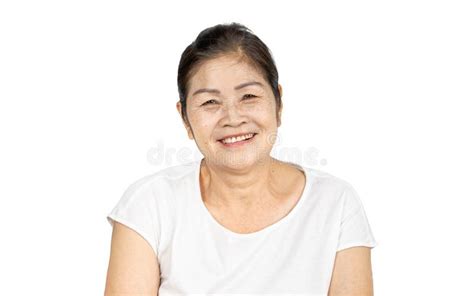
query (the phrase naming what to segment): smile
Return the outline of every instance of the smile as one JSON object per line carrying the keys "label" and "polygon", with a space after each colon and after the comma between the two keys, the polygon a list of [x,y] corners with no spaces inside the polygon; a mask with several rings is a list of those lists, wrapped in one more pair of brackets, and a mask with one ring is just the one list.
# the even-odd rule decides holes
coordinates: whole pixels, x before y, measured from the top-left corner
{"label": "smile", "polygon": [[257,133],[251,133],[249,134],[237,137],[231,137],[220,140],[218,141],[221,143],[225,146],[227,147],[231,147],[240,146],[247,143],[252,142],[253,139],[256,134]]}

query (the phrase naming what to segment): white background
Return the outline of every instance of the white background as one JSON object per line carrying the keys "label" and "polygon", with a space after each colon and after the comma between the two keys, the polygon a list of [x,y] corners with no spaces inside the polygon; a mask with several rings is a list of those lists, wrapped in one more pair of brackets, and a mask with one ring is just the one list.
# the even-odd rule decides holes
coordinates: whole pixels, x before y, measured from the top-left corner
{"label": "white background", "polygon": [[[317,159],[300,159],[301,164],[328,172],[351,183],[361,197],[378,246],[372,250],[375,295],[473,295],[473,187],[474,11],[469,1],[231,1],[160,2],[156,1],[95,1],[2,1],[0,5],[0,161],[1,295],[102,295],[104,291],[112,228],[105,219],[131,181],[165,167],[184,162],[174,151],[198,149],[187,137],[175,107],[178,97],[176,79],[178,62],[182,52],[201,30],[219,23],[236,21],[247,26],[268,45],[274,56],[280,75],[284,105],[279,147],[292,147],[293,151],[318,151]],[[169,159],[159,159],[165,151]]]}

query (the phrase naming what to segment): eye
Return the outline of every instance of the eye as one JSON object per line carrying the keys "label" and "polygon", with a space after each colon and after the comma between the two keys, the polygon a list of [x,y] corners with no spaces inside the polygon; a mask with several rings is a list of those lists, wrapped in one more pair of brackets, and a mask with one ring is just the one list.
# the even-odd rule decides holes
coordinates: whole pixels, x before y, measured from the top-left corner
{"label": "eye", "polygon": [[256,97],[255,95],[251,94],[245,94],[244,97],[244,99],[250,99]]}
{"label": "eye", "polygon": [[216,102],[216,100],[212,99],[207,101],[200,106],[202,106],[210,104],[214,102]]}

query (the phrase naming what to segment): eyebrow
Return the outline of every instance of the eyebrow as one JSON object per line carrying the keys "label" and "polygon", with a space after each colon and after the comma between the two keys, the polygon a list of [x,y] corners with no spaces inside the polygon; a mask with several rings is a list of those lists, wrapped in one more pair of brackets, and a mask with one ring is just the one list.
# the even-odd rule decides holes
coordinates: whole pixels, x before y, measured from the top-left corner
{"label": "eyebrow", "polygon": [[[263,87],[263,84],[259,82],[255,81],[252,81],[244,83],[238,85],[234,87],[234,90],[238,90],[245,87],[252,85],[258,85],[262,87]],[[197,94],[206,92],[209,93],[213,93],[220,94],[220,91],[216,89],[203,88],[194,92],[192,95],[193,96],[197,95]]]}

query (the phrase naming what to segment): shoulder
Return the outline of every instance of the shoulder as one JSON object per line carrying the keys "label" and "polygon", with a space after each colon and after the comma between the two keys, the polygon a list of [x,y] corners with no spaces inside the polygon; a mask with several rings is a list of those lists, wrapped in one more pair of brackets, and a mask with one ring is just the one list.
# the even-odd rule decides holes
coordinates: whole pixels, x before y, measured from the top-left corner
{"label": "shoulder", "polygon": [[342,178],[327,172],[323,170],[305,166],[299,166],[306,172],[308,184],[314,187],[318,187],[319,190],[329,191],[334,193],[338,193],[342,194],[345,191],[353,189],[353,187],[350,182]]}
{"label": "shoulder", "polygon": [[187,162],[187,163],[170,166],[159,170],[150,174],[145,175],[131,182],[128,187],[126,191],[135,192],[142,189],[146,188],[150,189],[153,188],[160,188],[168,186],[172,186],[185,180],[192,178],[193,173],[196,166],[198,162],[197,161]]}
{"label": "shoulder", "polygon": [[307,182],[308,190],[312,196],[312,200],[318,204],[322,203],[327,207],[337,206],[338,207],[342,206],[351,209],[355,209],[362,205],[361,200],[355,188],[348,180],[319,169],[303,166],[307,176]]}
{"label": "shoulder", "polygon": [[170,207],[174,200],[186,194],[186,192],[193,189],[193,178],[196,165],[196,162],[188,162],[188,163],[171,166],[141,177],[132,181],[125,189],[120,200],[120,204],[124,206],[128,206],[133,204],[137,206],[145,204],[149,206],[154,205],[160,205],[160,207]]}
{"label": "shoulder", "polygon": [[313,194],[318,197],[314,199],[316,204],[320,205],[323,204],[322,208],[330,209],[329,211],[340,213],[339,217],[343,220],[347,220],[351,217],[364,211],[364,199],[359,195],[358,191],[352,183],[346,179],[342,178],[321,170],[312,168],[309,169],[312,181],[313,191]]}

